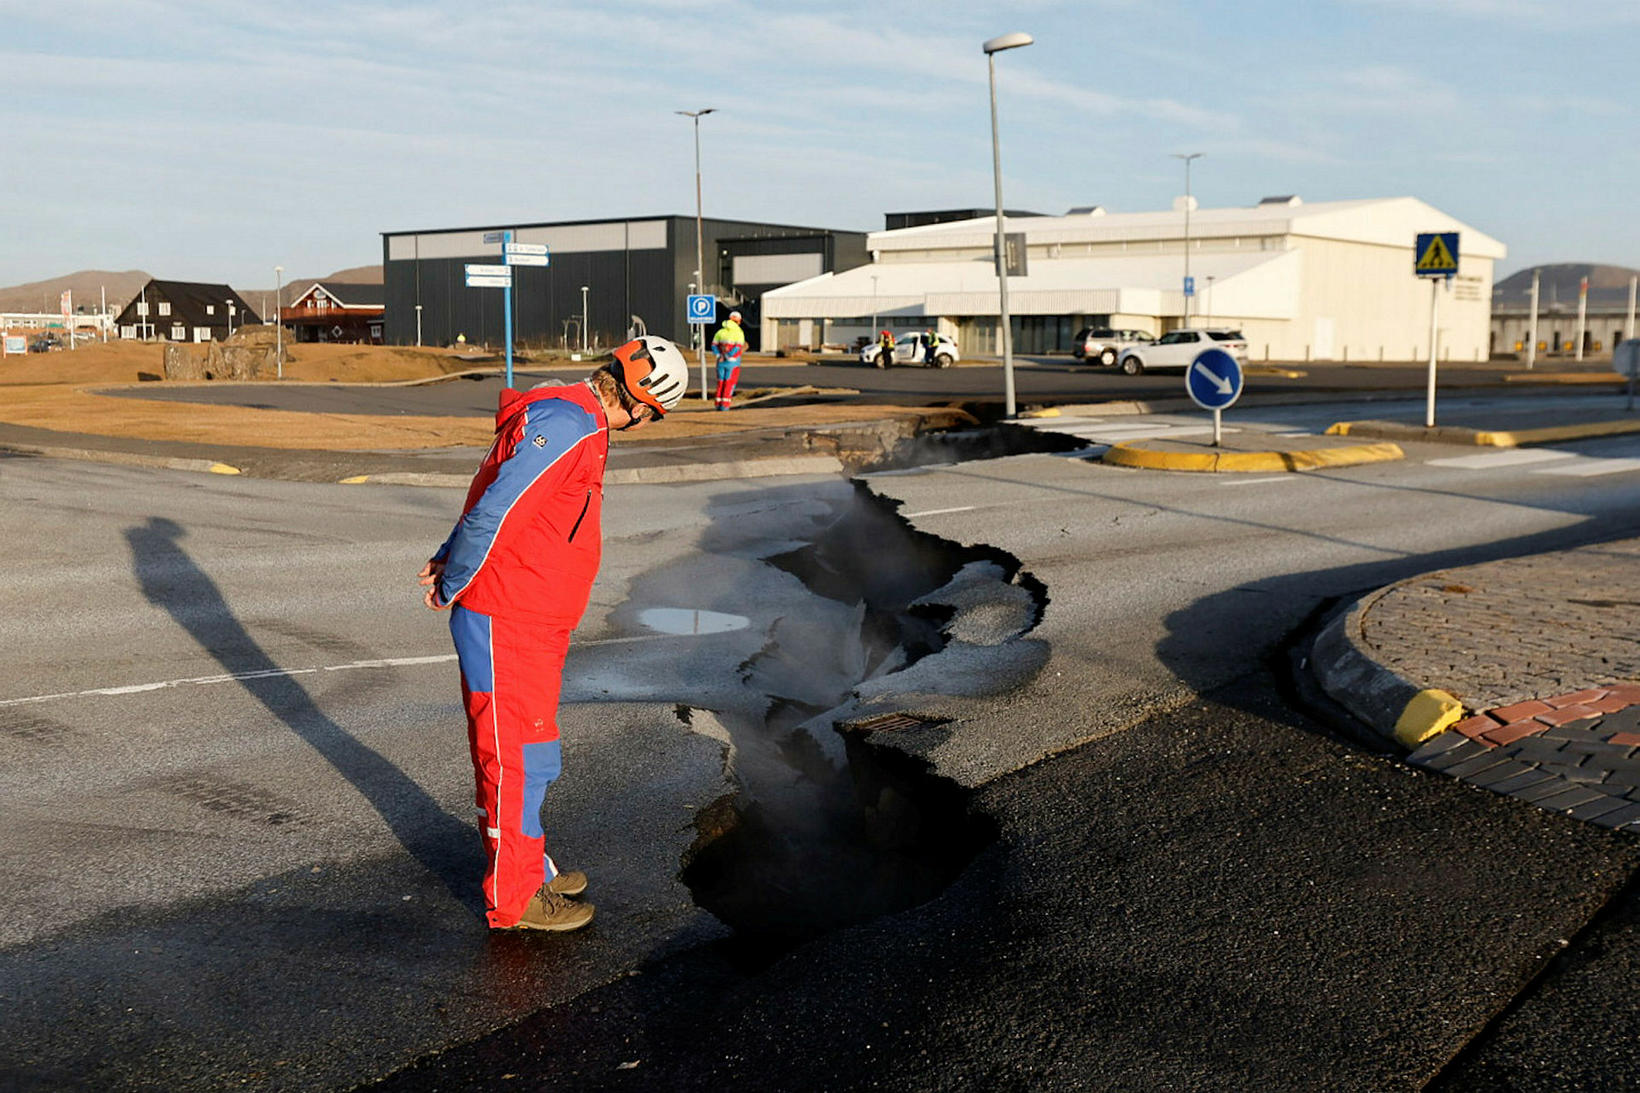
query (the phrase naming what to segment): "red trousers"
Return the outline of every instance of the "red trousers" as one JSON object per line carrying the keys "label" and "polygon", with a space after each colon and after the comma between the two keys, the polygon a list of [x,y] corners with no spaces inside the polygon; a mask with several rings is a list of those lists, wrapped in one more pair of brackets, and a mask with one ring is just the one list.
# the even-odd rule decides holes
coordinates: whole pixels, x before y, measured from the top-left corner
{"label": "red trousers", "polygon": [[515,926],[531,896],[558,871],[547,853],[539,812],[547,789],[562,769],[556,713],[571,629],[515,617],[486,615],[458,606],[452,608],[450,626],[458,657],[486,864],[483,883],[489,925],[498,928]]}

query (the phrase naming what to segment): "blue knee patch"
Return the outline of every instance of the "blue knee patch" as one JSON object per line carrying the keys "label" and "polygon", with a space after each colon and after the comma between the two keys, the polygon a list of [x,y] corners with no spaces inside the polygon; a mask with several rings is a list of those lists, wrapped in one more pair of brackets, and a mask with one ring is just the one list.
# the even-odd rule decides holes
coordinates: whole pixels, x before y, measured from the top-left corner
{"label": "blue knee patch", "polygon": [[522,833],[531,838],[542,838],[544,834],[540,819],[540,811],[547,788],[561,773],[561,746],[558,740],[523,745],[524,771],[524,786],[521,821]]}

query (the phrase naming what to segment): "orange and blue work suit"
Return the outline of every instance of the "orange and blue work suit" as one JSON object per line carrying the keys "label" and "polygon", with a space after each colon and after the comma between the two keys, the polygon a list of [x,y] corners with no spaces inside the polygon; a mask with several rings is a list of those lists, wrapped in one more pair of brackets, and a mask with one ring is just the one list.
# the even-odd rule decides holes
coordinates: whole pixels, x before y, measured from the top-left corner
{"label": "orange and blue work suit", "polygon": [[471,483],[461,518],[432,560],[445,564],[435,589],[438,605],[453,604],[450,625],[459,663],[486,863],[483,885],[489,925],[500,928],[516,925],[532,895],[558,872],[546,851],[540,811],[546,790],[561,772],[561,752],[556,716],[570,634],[585,611],[600,561],[602,484],[608,449],[608,424],[600,397],[585,383],[501,393],[495,440]]}
{"label": "orange and blue work suit", "polygon": [[742,328],[734,319],[728,319],[714,336],[713,347],[716,358],[716,405],[719,410],[729,410],[738,378],[742,355],[747,346],[746,337]]}

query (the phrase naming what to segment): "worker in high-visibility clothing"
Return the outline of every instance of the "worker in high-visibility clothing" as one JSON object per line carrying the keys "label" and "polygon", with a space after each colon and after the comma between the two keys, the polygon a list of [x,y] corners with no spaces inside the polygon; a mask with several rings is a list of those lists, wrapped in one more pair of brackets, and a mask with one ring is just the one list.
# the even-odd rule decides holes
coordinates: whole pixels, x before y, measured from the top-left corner
{"label": "worker in high-visibility clothing", "polygon": [[747,346],[746,336],[740,324],[742,317],[740,311],[733,311],[714,336],[713,349],[716,359],[716,407],[720,412],[730,409],[733,394],[737,383],[742,356]]}

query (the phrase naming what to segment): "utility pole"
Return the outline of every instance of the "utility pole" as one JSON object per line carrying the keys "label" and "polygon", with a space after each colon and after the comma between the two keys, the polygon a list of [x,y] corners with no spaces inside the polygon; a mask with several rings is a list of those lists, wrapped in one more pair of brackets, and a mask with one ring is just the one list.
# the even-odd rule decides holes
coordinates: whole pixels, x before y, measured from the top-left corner
{"label": "utility pole", "polygon": [[[678,115],[692,118],[694,130],[695,174],[697,205],[696,226],[697,257],[695,274],[697,289],[701,294],[706,292],[703,258],[702,198],[699,126],[700,117],[715,112],[717,108],[706,108],[698,111],[673,111]],[[703,402],[708,401],[705,355],[706,325],[692,324],[699,326],[698,356],[701,381],[701,398]]]}
{"label": "utility pole", "polygon": [[283,268],[280,264],[275,266],[276,278],[275,311],[276,331],[276,356],[277,378],[282,379],[283,354],[282,343],[282,278]]}
{"label": "utility pole", "polygon": [[1017,414],[1010,315],[1007,288],[1007,261],[1005,235],[1005,221],[997,114],[995,67],[995,53],[1034,44],[1034,38],[1025,32],[1015,32],[990,39],[983,43],[982,49],[987,57],[995,200],[996,207],[994,252],[999,294],[999,323],[1004,369],[1005,416],[1012,420]]}
{"label": "utility pole", "polygon": [[1625,337],[1633,340],[1636,336],[1636,314],[1637,284],[1640,284],[1640,276],[1631,276]]}
{"label": "utility pole", "polygon": [[1527,370],[1534,369],[1538,332],[1540,270],[1534,268],[1531,289],[1531,311],[1528,336],[1527,357]]}
{"label": "utility pole", "polygon": [[1586,336],[1586,315],[1588,280],[1587,276],[1583,276],[1580,281],[1578,312],[1578,326],[1575,353],[1575,361],[1582,362],[1584,355],[1584,344]]}

